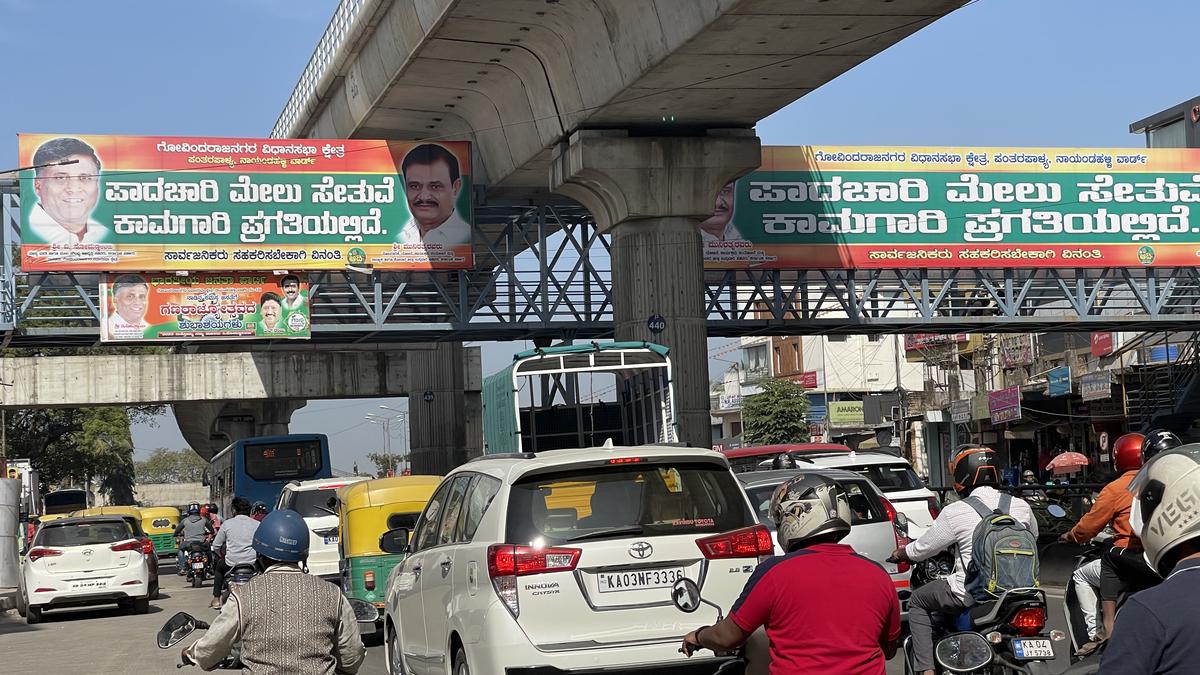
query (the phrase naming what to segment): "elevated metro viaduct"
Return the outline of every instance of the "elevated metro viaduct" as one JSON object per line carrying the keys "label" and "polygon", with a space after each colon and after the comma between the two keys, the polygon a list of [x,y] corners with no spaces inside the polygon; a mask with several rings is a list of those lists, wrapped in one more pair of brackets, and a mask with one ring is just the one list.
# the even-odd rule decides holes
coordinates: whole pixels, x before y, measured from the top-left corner
{"label": "elevated metro viaduct", "polygon": [[[670,346],[675,363],[677,410],[684,441],[702,447],[709,443],[705,289],[699,221],[711,213],[714,195],[725,184],[760,165],[760,147],[753,128],[758,121],[964,4],[964,0],[845,0],[835,3],[780,0],[555,0],[543,3],[520,0],[343,0],[272,132],[275,137],[414,139],[470,139],[474,144],[473,170],[486,203],[563,203],[563,196],[588,209],[601,233],[611,235],[612,330],[619,340],[653,340]],[[651,315],[665,318],[663,334],[652,336],[646,324]]]}

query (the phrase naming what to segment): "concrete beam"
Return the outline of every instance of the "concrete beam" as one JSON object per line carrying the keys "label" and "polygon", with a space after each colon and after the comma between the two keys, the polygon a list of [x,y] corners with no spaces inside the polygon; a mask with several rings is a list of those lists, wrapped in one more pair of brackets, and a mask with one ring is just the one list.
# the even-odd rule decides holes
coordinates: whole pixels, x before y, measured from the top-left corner
{"label": "concrete beam", "polygon": [[344,351],[287,351],[128,355],[46,356],[0,359],[0,380],[13,386],[0,388],[0,408],[159,404],[208,401],[297,400],[409,396],[413,362],[436,352],[436,344],[402,350],[370,352]]}

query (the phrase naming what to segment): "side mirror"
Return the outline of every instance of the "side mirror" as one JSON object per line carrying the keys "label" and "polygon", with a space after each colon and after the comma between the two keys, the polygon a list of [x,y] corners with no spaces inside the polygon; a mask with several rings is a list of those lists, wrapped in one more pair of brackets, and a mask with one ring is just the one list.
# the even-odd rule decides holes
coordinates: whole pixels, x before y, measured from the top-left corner
{"label": "side mirror", "polygon": [[327,500],[326,504],[329,509],[337,511],[338,506],[338,501],[336,497],[331,497]]}
{"label": "side mirror", "polygon": [[180,642],[196,629],[196,619],[183,611],[176,614],[164,624],[157,635],[157,646],[162,649],[170,648]]}
{"label": "side mirror", "polygon": [[903,533],[907,535],[910,522],[907,516],[902,512],[897,512],[895,518],[896,527]]}
{"label": "side mirror", "polygon": [[378,609],[372,604],[356,598],[347,598],[354,611],[356,619],[359,623],[375,623],[379,617]]}
{"label": "side mirror", "polygon": [[1048,514],[1055,518],[1063,518],[1067,516],[1066,510],[1061,506],[1057,504],[1052,504],[1047,507]]}
{"label": "side mirror", "polygon": [[700,591],[696,582],[691,579],[685,577],[677,580],[673,585],[671,598],[674,605],[680,610],[686,613],[691,613],[696,611],[700,606]]}
{"label": "side mirror", "polygon": [[379,548],[386,553],[397,554],[404,554],[409,552],[409,538],[410,534],[408,528],[394,528],[387,531],[380,536],[379,543]]}

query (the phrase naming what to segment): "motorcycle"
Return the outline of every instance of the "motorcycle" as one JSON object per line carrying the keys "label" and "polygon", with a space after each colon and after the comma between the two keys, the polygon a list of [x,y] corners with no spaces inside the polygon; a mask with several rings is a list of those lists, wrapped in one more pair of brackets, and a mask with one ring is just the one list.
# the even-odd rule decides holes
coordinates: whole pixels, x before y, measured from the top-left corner
{"label": "motorcycle", "polygon": [[212,569],[211,552],[207,545],[197,542],[193,542],[188,545],[188,550],[185,558],[187,566],[187,579],[194,588],[199,588],[205,579],[212,576]]}
{"label": "motorcycle", "polygon": [[[1039,588],[1019,588],[1006,591],[998,599],[974,604],[960,615],[951,626],[941,626],[943,633],[935,643],[934,656],[940,673],[971,673],[975,672],[1044,674],[1049,672],[1047,662],[1055,657],[1053,642],[1067,639],[1061,631],[1046,632],[1047,601],[1045,592]],[[910,584],[914,591],[920,586],[953,573],[954,555],[944,552],[928,560],[915,564]],[[905,675],[915,675],[920,672],[914,662],[912,638],[910,634],[903,642]],[[1047,510],[1058,519],[1067,514],[1059,505],[1050,505]]]}
{"label": "motorcycle", "polygon": [[[1071,662],[1075,664],[1080,658],[1076,654],[1080,648],[1090,640],[1090,631],[1078,598],[1077,585],[1074,572],[1098,559],[1108,547],[1112,537],[1112,530],[1108,528],[1096,537],[1076,556],[1074,565],[1066,586],[1063,607],[1065,622],[1071,647]],[[1098,589],[1093,588],[1093,595],[1098,594]],[[1099,616],[1099,606],[1095,610]],[[1097,606],[1099,601],[1097,596]]]}
{"label": "motorcycle", "polygon": [[[161,649],[168,649],[180,643],[192,633],[197,630],[206,630],[210,628],[210,624],[200,620],[183,611],[172,616],[159,630],[156,637],[156,644]],[[352,598],[348,598],[353,609],[358,623],[374,625],[379,617],[378,609],[370,603]],[[224,660],[215,667],[221,669],[239,669],[243,667],[240,661],[234,656]],[[181,663],[177,664],[176,668],[197,665],[181,655]]]}

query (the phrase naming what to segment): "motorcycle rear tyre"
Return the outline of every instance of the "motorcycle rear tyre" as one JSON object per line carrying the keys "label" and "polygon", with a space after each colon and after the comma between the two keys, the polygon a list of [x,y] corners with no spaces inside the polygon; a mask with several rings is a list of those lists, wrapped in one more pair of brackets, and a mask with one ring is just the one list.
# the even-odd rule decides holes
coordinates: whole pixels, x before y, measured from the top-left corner
{"label": "motorcycle rear tyre", "polygon": [[203,574],[192,574],[192,588],[201,588],[203,581]]}

